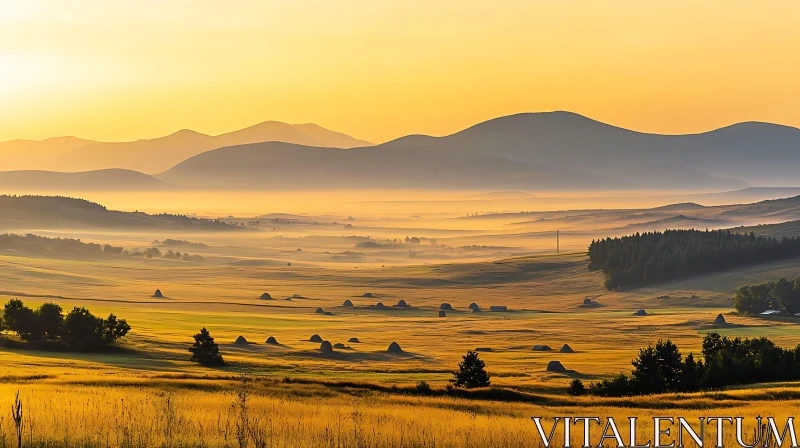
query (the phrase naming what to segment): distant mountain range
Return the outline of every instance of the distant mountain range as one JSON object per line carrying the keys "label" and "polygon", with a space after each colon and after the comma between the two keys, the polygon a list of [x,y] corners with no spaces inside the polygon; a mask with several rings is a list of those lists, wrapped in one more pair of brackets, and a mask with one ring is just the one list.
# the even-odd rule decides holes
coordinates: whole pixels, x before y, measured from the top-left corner
{"label": "distant mountain range", "polygon": [[[113,165],[131,169],[133,163],[148,167],[139,171],[152,172],[182,154],[189,157],[155,176],[157,180],[179,188],[269,189],[370,188],[505,190],[649,190],[720,191],[746,188],[753,184],[763,186],[794,186],[800,184],[796,174],[800,165],[800,129],[759,122],[742,123],[704,133],[683,135],[648,134],[615,127],[569,112],[523,113],[494,119],[445,137],[413,135],[375,146],[360,146],[365,143],[337,133],[335,140],[329,131],[270,122],[230,134],[212,137],[185,130],[162,139],[116,144],[92,144],[69,151],[65,157],[76,164]],[[299,133],[313,140],[328,139],[324,146],[302,139]],[[268,133],[273,141],[252,143]],[[70,170],[70,163],[63,158],[60,171]]]}
{"label": "distant mountain range", "polygon": [[278,141],[318,147],[350,148],[372,144],[313,124],[293,125],[275,121],[267,121],[238,131],[212,136],[189,130],[182,130],[161,138],[139,140],[131,142],[99,142],[70,137],[53,138],[41,141],[17,140],[0,143],[0,158],[3,170],[38,170],[72,172],[106,169],[127,169],[153,174],[166,170],[190,157],[215,148],[259,142]]}

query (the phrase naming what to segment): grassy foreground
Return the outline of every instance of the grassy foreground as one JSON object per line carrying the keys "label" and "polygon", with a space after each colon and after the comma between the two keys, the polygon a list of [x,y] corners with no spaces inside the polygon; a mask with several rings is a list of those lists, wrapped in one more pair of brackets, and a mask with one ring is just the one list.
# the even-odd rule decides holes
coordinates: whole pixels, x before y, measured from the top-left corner
{"label": "grassy foreground", "polygon": [[[795,414],[800,404],[800,386],[788,385],[705,394],[672,395],[620,399],[578,398],[549,393],[509,392],[502,396],[505,401],[447,396],[444,390],[433,390],[435,396],[418,394],[414,388],[394,389],[367,384],[299,382],[259,378],[243,381],[234,376],[214,377],[185,375],[119,376],[113,377],[61,375],[57,376],[5,377],[0,385],[0,446],[16,446],[16,428],[10,412],[17,390],[23,405],[22,446],[58,446],[127,447],[180,446],[239,447],[243,446],[308,447],[518,447],[541,446],[531,416],[614,416],[623,435],[628,433],[627,418],[632,415],[646,419],[655,416],[771,415],[785,422],[785,417]],[[644,425],[638,429],[643,440],[652,438],[652,427]],[[582,444],[582,431],[573,430],[574,447]],[[483,390],[478,395],[502,397],[498,391]],[[726,438],[726,446],[734,446],[733,432]],[[709,427],[705,440],[715,437],[714,429]],[[560,429],[556,431],[557,441],[563,437]],[[603,427],[594,427],[592,431],[601,432]]]}

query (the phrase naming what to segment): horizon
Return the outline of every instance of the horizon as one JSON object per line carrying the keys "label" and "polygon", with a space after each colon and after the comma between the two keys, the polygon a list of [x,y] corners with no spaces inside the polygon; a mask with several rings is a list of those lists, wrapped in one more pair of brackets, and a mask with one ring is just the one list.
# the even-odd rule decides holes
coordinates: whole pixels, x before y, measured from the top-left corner
{"label": "horizon", "polygon": [[659,5],[624,2],[610,7],[600,3],[563,4],[510,2],[502,8],[480,3],[460,4],[456,15],[448,3],[407,5],[309,2],[242,2],[232,7],[203,2],[136,5],[86,0],[66,7],[50,0],[0,6],[0,62],[9,69],[0,75],[0,98],[6,106],[0,114],[0,141],[69,135],[97,141],[127,141],[156,138],[185,128],[213,136],[269,119],[289,123],[311,123],[378,144],[409,134],[446,135],[488,119],[524,111],[568,110],[638,132],[670,134],[695,133],[749,120],[799,127],[800,65],[785,55],[800,51],[799,5],[726,3],[724,8],[685,2]]}
{"label": "horizon", "polygon": [[548,110],[546,111],[523,111],[490,118],[478,122],[465,125],[450,133],[439,135],[424,134],[417,132],[411,132],[386,141],[369,141],[357,135],[353,135],[343,131],[326,127],[314,122],[291,123],[270,119],[264,120],[238,128],[226,130],[219,133],[206,133],[193,128],[184,128],[175,130],[166,134],[152,137],[142,137],[129,140],[98,140],[83,136],[71,134],[63,135],[56,135],[38,139],[14,138],[7,140],[0,140],[0,143],[15,141],[30,141],[39,142],[52,139],[73,138],[84,140],[90,143],[130,143],[142,140],[150,140],[167,137],[184,132],[191,132],[210,137],[215,137],[251,128],[268,123],[279,123],[291,126],[318,126],[327,130],[340,133],[355,139],[365,141],[371,144],[370,146],[378,146],[405,137],[417,135],[436,137],[446,137],[471,128],[478,125],[496,120],[519,115],[526,115],[559,113],[572,114],[606,125],[637,133],[655,135],[674,136],[702,134],[744,124],[762,124],[786,127],[800,130],[800,125],[796,126],[761,120],[750,120],[733,122],[716,127],[694,132],[662,133],[645,131],[626,127],[615,123],[603,121],[581,113],[567,110]]}

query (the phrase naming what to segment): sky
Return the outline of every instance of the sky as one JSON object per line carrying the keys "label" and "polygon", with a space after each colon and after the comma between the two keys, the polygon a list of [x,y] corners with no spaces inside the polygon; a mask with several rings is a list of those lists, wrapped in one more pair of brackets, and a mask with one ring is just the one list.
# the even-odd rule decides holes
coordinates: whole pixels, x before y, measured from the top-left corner
{"label": "sky", "polygon": [[106,141],[123,141],[163,136],[185,127],[214,135],[268,120],[316,124],[378,143],[409,134],[446,135],[487,119],[519,112],[567,110],[627,128],[658,133],[694,133],[741,121],[758,120],[800,127],[800,1],[698,1],[460,0],[317,0],[137,0],[0,0],[0,140],[70,135]]}

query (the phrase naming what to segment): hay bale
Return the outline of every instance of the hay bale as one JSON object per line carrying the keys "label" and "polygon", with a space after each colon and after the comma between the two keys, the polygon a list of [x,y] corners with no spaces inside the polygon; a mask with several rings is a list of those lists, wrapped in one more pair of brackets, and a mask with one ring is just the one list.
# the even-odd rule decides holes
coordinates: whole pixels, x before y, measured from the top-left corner
{"label": "hay bale", "polygon": [[353,307],[353,304],[351,300],[348,299],[344,301],[342,305],[344,307]]}
{"label": "hay bale", "polygon": [[375,306],[376,308],[383,309],[387,307],[382,303],[382,302],[378,302]]}
{"label": "hay bale", "polygon": [[593,303],[592,299],[588,298],[584,298],[583,303],[585,305],[592,305]]}
{"label": "hay bale", "polygon": [[557,361],[553,360],[555,361],[550,361],[547,366],[546,371],[550,372],[561,373],[565,373],[569,372],[567,370],[560,361]]}
{"label": "hay bale", "polygon": [[723,315],[722,314],[718,314],[714,321],[714,325],[726,325],[727,323]]}
{"label": "hay bale", "polygon": [[492,352],[492,350],[493,349],[484,347],[482,348],[476,348],[475,351],[478,352]]}
{"label": "hay bale", "polygon": [[446,317],[446,311],[444,311],[440,310],[438,313],[438,317],[442,318],[445,317]]}
{"label": "hay bale", "polygon": [[319,343],[323,342],[323,339],[317,334],[315,334],[311,336],[309,340],[311,342]]}
{"label": "hay bale", "polygon": [[160,289],[156,289],[152,297],[157,298],[163,298],[162,291],[161,293]]}
{"label": "hay bale", "polygon": [[273,300],[273,299],[269,293],[265,292],[261,294],[260,299],[263,300]]}
{"label": "hay bale", "polygon": [[648,315],[646,311],[643,309],[639,309],[632,315],[637,316],[646,316]]}
{"label": "hay bale", "polygon": [[400,346],[397,342],[392,342],[389,346],[387,350],[388,352],[393,353],[399,353],[403,352],[403,351]]}
{"label": "hay bale", "polygon": [[266,340],[266,344],[278,345],[278,342],[275,337],[271,336]]}
{"label": "hay bale", "polygon": [[316,314],[325,314],[325,312],[323,308],[317,308],[315,311]]}
{"label": "hay bale", "polygon": [[564,344],[559,351],[561,353],[574,353],[574,351],[568,344]]}
{"label": "hay bale", "polygon": [[507,306],[490,306],[490,311],[495,312],[504,312],[508,311],[508,310]]}
{"label": "hay bale", "polygon": [[344,349],[347,347],[342,343],[337,343],[332,347],[339,349]]}
{"label": "hay bale", "polygon": [[469,309],[474,311],[476,309],[480,309],[479,305],[476,304],[478,303],[472,302],[468,307]]}
{"label": "hay bale", "polygon": [[362,295],[362,297],[367,298],[373,298],[375,297],[373,293],[367,292]]}
{"label": "hay bale", "polygon": [[323,341],[320,346],[320,351],[324,354],[329,354],[333,353],[333,348],[330,342],[328,341]]}
{"label": "hay bale", "polygon": [[408,307],[408,305],[406,301],[402,299],[398,301],[398,303],[394,306],[400,308],[404,308]]}
{"label": "hay bale", "polygon": [[247,345],[248,343],[248,342],[242,335],[238,336],[234,343],[236,345]]}
{"label": "hay bale", "polygon": [[533,351],[550,351],[553,349],[549,346],[545,345],[534,345],[532,348]]}
{"label": "hay bale", "polygon": [[360,343],[359,339],[355,337],[353,337],[348,340],[349,343]]}
{"label": "hay bale", "polygon": [[453,307],[448,303],[442,303],[439,308],[440,310],[445,311],[453,311]]}

